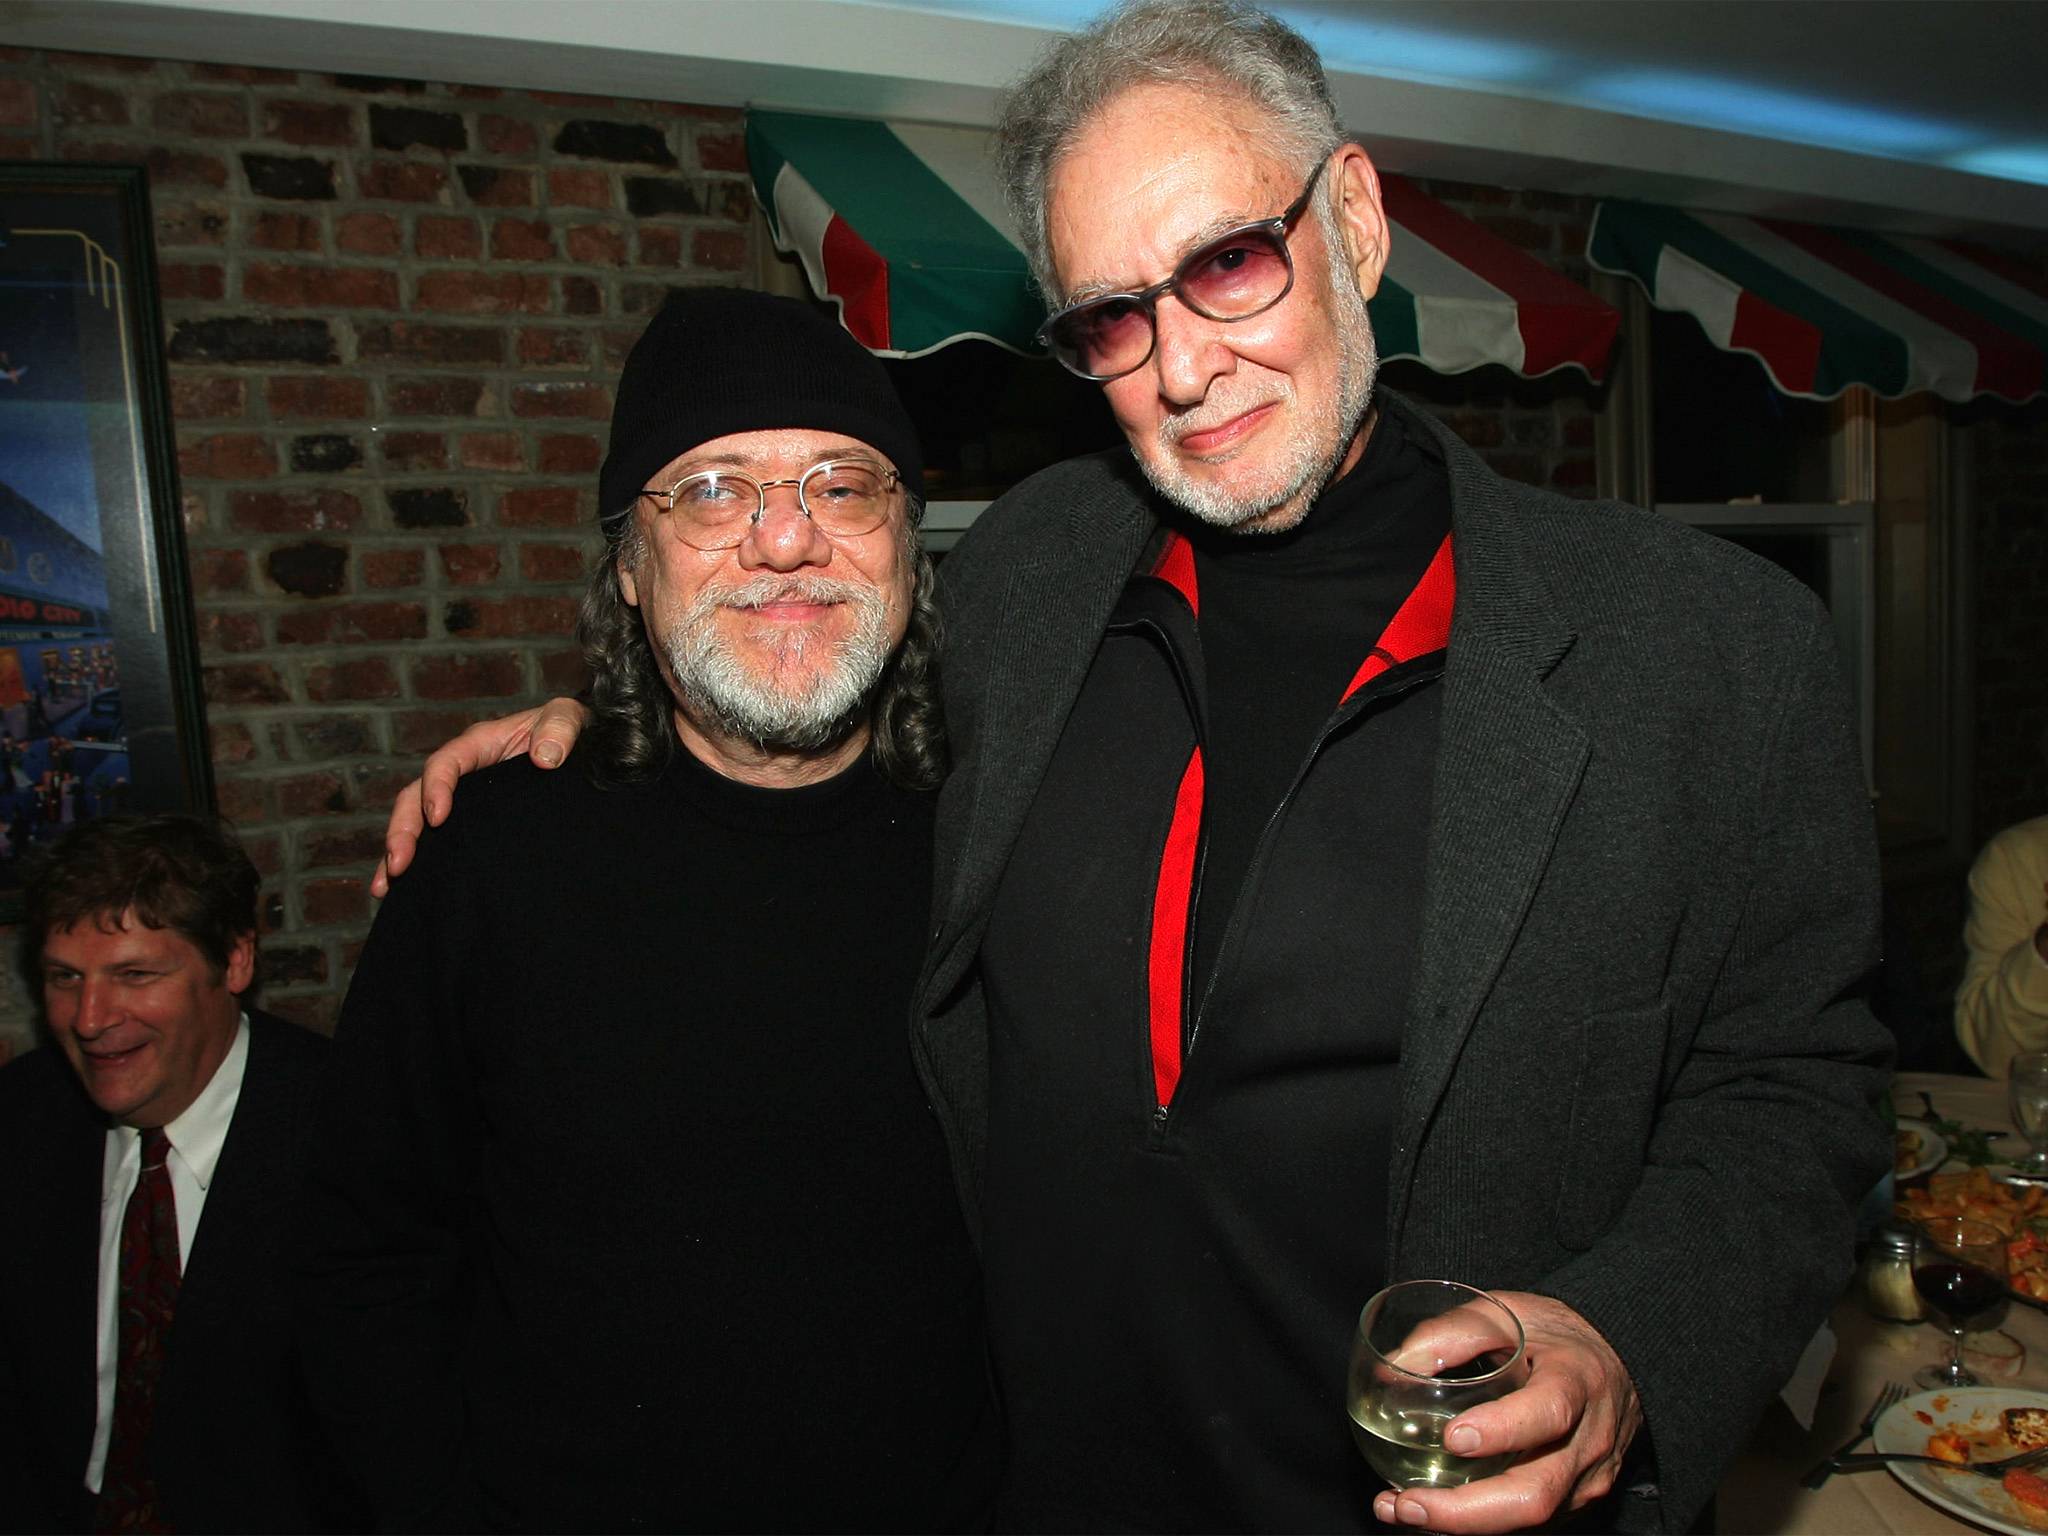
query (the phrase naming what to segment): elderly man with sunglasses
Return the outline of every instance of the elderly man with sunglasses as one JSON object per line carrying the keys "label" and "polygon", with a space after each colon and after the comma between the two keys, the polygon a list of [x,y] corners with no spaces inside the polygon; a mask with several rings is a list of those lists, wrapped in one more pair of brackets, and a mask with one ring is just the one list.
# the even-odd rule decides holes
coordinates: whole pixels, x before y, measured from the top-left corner
{"label": "elderly man with sunglasses", "polygon": [[597,722],[575,768],[549,775],[510,763],[465,785],[462,814],[422,844],[418,866],[379,913],[344,1005],[310,1182],[302,1307],[314,1392],[374,1502],[379,1530],[945,1530],[985,1521],[999,1449],[987,1378],[978,1276],[943,1140],[901,1033],[925,947],[936,771],[929,563],[918,551],[919,442],[880,364],[810,305],[717,288],[678,293],[650,324],[625,363],[598,491],[607,548],[586,596],[581,633]]}
{"label": "elderly man with sunglasses", "polygon": [[[1133,5],[1055,46],[1008,103],[998,148],[1019,229],[1054,312],[1043,334],[1064,365],[1101,383],[1129,449],[1056,466],[1003,497],[947,561],[944,688],[955,757],[937,823],[938,907],[912,1031],[976,1221],[1010,1446],[998,1524],[1023,1529],[1515,1529],[1575,1517],[1589,1529],[1687,1529],[1849,1272],[1852,1202],[1885,1168],[1883,1034],[1853,992],[1876,951],[1875,844],[1827,621],[1807,592],[1737,549],[1628,507],[1581,503],[1501,480],[1438,423],[1375,383],[1369,300],[1383,276],[1390,237],[1372,162],[1340,133],[1314,51],[1276,20],[1223,0]],[[1526,1387],[1436,1427],[1457,1455],[1517,1459],[1470,1486],[1386,1491],[1350,1446],[1343,1375],[1357,1309],[1378,1286],[1416,1276],[1491,1288],[1521,1316],[1532,1368]],[[432,766],[427,804],[438,817],[455,763],[526,745],[531,716],[475,736]],[[538,723],[535,751],[555,754],[568,734],[560,711]],[[393,854],[419,812],[401,801]]]}

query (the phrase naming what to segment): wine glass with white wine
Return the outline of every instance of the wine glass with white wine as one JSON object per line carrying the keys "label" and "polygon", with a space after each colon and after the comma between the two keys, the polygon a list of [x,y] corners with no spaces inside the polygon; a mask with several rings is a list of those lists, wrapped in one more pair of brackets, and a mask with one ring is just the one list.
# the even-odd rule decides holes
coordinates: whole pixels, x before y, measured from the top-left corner
{"label": "wine glass with white wine", "polygon": [[1454,1418],[1476,1405],[1502,1397],[1527,1383],[1529,1371],[1524,1333],[1517,1317],[1503,1302],[1481,1290],[1453,1281],[1419,1280],[1393,1284],[1372,1297],[1361,1314],[1350,1367],[1347,1401],[1355,1440],[1370,1466],[1395,1489],[1455,1487],[1502,1471],[1513,1459],[1513,1453],[1463,1457],[1443,1447],[1443,1433]]}
{"label": "wine glass with white wine", "polygon": [[2008,1079],[2008,1103],[2013,1124],[2031,1146],[2031,1152],[2014,1165],[2014,1172],[2030,1180],[2048,1181],[2048,1052],[2030,1052],[2015,1056],[2010,1064]]}

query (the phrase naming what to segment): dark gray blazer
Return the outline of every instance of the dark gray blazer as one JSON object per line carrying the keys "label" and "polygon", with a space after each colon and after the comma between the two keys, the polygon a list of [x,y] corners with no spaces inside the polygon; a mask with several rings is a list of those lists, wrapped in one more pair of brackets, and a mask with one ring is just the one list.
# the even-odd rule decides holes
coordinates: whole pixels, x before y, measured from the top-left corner
{"label": "dark gray blazer", "polygon": [[[181,1284],[149,1452],[167,1520],[179,1531],[294,1531],[360,1528],[365,1512],[342,1488],[314,1420],[298,1364],[286,1262],[297,1216],[303,1156],[329,1041],[254,1010],[243,1085]],[[0,1072],[0,1408],[0,1531],[91,1530],[84,1476],[95,1425],[99,1219],[105,1121],[86,1097],[59,1049],[45,1045]]]}
{"label": "dark gray blazer", "polygon": [[[1385,390],[1381,403],[1441,450],[1451,478],[1457,595],[1447,661],[1421,947],[1408,1006],[1390,1177],[1388,1248],[1395,1277],[1437,1276],[1556,1295],[1600,1328],[1635,1378],[1655,1455],[1661,1502],[1635,1500],[1667,1529],[1686,1529],[1848,1277],[1854,1203],[1888,1167],[1888,1138],[1871,1105],[1886,1083],[1890,1044],[1856,991],[1876,957],[1879,887],[1873,823],[1827,616],[1803,586],[1741,549],[1638,508],[1573,500],[1503,480],[1432,418]],[[934,931],[913,1041],[952,1145],[972,1220],[986,1135],[988,1048],[975,959],[1002,871],[1121,588],[1159,527],[1151,494],[1123,451],[1057,465],[1002,497],[944,564],[945,700],[956,765],[940,799]]]}

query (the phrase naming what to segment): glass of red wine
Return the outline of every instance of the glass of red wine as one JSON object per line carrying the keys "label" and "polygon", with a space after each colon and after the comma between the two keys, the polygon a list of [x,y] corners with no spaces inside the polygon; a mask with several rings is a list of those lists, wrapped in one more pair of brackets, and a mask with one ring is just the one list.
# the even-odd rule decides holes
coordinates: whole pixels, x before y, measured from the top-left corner
{"label": "glass of red wine", "polygon": [[1922,1221],[1917,1235],[1913,1265],[1913,1285],[1937,1322],[1951,1334],[1951,1356],[1946,1364],[1925,1368],[1914,1376],[1915,1384],[1928,1391],[1978,1385],[1978,1378],[1962,1365],[1964,1334],[1997,1326],[2007,1309],[2007,1249],[2004,1235],[1985,1223],[1961,1217],[1937,1217]]}

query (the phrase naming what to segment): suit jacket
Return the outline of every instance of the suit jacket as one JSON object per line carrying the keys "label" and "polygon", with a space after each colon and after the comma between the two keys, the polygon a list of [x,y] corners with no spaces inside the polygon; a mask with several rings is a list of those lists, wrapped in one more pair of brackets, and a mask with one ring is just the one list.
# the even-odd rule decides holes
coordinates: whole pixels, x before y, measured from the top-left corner
{"label": "suit jacket", "polygon": [[[1628,1523],[1687,1528],[1849,1275],[1854,1203],[1888,1167],[1888,1139],[1871,1105],[1886,1083],[1889,1045],[1856,991],[1876,956],[1878,885],[1874,829],[1827,618],[1806,588],[1741,549],[1638,508],[1570,500],[1501,479],[1435,421],[1385,390],[1380,401],[1442,455],[1450,478],[1457,595],[1445,671],[1420,946],[1406,1012],[1390,1179],[1388,1247],[1393,1278],[1436,1276],[1555,1295],[1597,1325],[1632,1373],[1643,1407],[1662,1498],[1629,1500]],[[1056,466],[1003,497],[945,562],[946,706],[956,765],[940,799],[934,941],[919,996],[913,1043],[949,1138],[972,1220],[986,1135],[988,1022],[974,963],[1004,866],[1121,589],[1160,528],[1156,501],[1121,451]]]}
{"label": "suit jacket", "polygon": [[[182,1278],[149,1453],[166,1517],[174,1529],[228,1531],[341,1529],[354,1519],[323,1454],[298,1368],[286,1264],[308,1127],[329,1044],[321,1036],[252,1011],[244,1081]],[[0,1530],[90,1530],[92,1501],[83,1484],[96,1418],[97,1286],[104,1119],[85,1096],[61,1050],[45,1046],[0,1071],[0,1282]]]}

